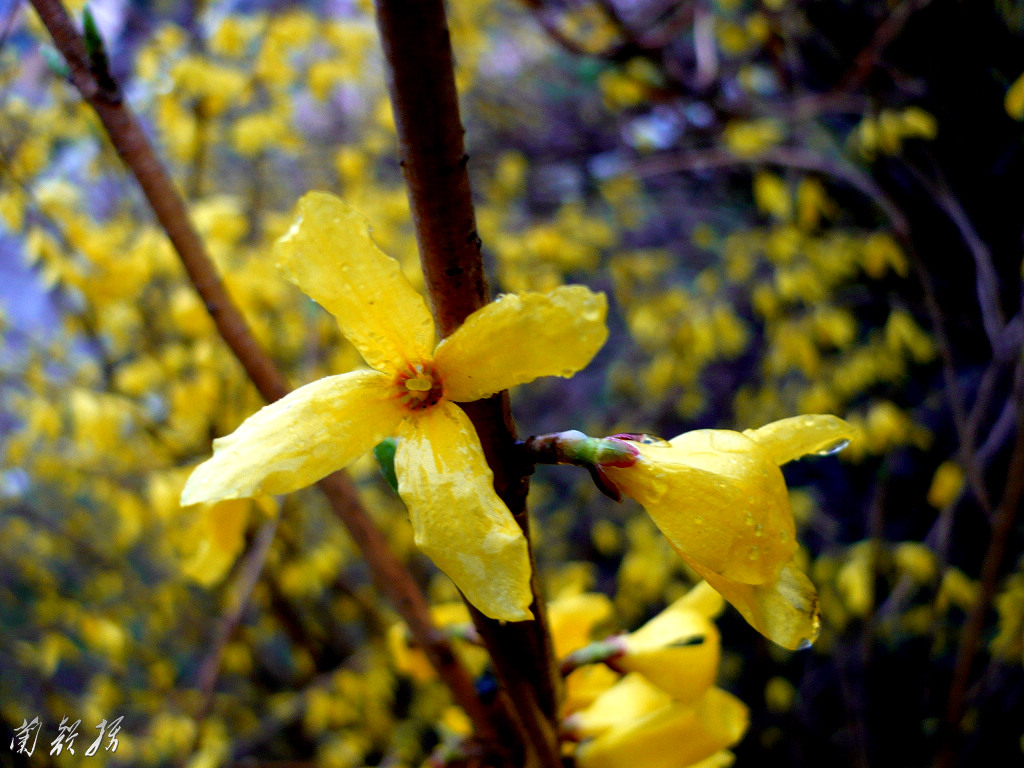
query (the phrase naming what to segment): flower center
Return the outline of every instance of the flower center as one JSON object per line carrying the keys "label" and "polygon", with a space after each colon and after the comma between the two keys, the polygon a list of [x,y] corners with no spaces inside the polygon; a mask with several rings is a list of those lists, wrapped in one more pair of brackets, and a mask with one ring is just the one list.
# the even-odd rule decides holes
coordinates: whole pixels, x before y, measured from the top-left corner
{"label": "flower center", "polygon": [[397,374],[395,381],[397,396],[404,405],[411,410],[421,410],[434,405],[441,400],[443,393],[443,385],[436,371],[431,363],[418,363],[416,364],[407,364],[405,368]]}

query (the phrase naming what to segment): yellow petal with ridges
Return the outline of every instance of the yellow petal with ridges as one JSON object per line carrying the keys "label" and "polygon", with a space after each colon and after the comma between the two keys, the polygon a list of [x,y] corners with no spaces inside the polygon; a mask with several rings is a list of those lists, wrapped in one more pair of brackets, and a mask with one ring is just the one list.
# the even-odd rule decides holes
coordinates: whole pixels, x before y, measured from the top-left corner
{"label": "yellow petal with ridges", "polygon": [[434,323],[423,298],[411,285],[396,261],[383,253],[371,239],[369,223],[363,215],[333,195],[322,192],[309,192],[297,203],[295,224],[276,243],[274,253],[285,276],[336,318],[344,335],[357,349],[371,367],[390,372],[406,362],[416,363],[429,359],[435,340]]}
{"label": "yellow petal with ridges", "polygon": [[512,621],[531,620],[530,560],[526,539],[508,509],[493,489],[493,474],[488,466],[474,427],[464,412],[453,403],[443,401],[436,406],[413,414],[403,427],[395,458],[399,494],[408,508],[417,546],[450,578],[476,608],[491,618]]}
{"label": "yellow petal with ridges", "polygon": [[743,434],[758,444],[774,464],[780,465],[809,454],[831,454],[844,448],[857,435],[854,427],[837,417],[831,415],[810,414],[778,420],[757,429],[744,430]]}
{"label": "yellow petal with ridges", "polygon": [[583,286],[562,286],[547,293],[529,293],[502,296],[469,316],[461,327],[439,344],[434,356],[434,361],[444,384],[445,396],[457,402],[470,402],[543,376],[570,377],[587,365],[606,340],[608,334],[606,325],[607,299],[603,293],[595,293]]}
{"label": "yellow petal with ridges", "polygon": [[735,582],[714,573],[681,553],[688,564],[740,612],[751,626],[766,637],[781,646],[791,650],[807,648],[817,637],[820,630],[817,590],[807,576],[791,561],[784,566],[777,580],[773,583],[754,586]]}
{"label": "yellow petal with ridges", "polygon": [[693,705],[673,703],[641,718],[608,730],[592,741],[581,744],[576,753],[578,768],[636,768],[640,754],[644,768],[686,768],[738,742],[746,730],[749,720],[749,710],[738,698],[718,688],[710,688],[700,701]]}
{"label": "yellow petal with ridges", "polygon": [[304,386],[250,416],[231,435],[214,440],[214,456],[197,467],[190,477],[182,493],[181,504],[186,505],[207,501],[286,493],[310,485],[334,471],[345,467],[394,431],[407,412],[393,395],[390,376],[373,371],[358,371],[320,379]]}
{"label": "yellow petal with ridges", "polygon": [[630,468],[604,467],[604,472],[623,493],[639,501],[669,541],[680,552],[715,573],[740,582],[752,584],[772,582],[796,550],[795,527],[783,477],[778,467],[766,458],[754,442],[738,433],[721,430],[701,430],[676,437],[672,445],[634,443],[642,459]]}

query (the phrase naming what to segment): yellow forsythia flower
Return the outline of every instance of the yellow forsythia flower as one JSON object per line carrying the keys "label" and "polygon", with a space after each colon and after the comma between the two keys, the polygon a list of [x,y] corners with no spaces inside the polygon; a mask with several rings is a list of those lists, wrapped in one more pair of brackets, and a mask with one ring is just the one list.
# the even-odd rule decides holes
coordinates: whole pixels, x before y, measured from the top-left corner
{"label": "yellow forsythia flower", "polygon": [[793,206],[793,200],[786,182],[777,175],[763,171],[755,174],[753,187],[755,202],[759,210],[779,220],[785,221],[791,217]]}
{"label": "yellow forsythia flower", "polygon": [[[673,702],[636,719],[627,719],[618,727],[610,728],[591,741],[582,743],[576,751],[576,761],[579,768],[633,768],[640,763],[647,768],[688,768],[738,742],[746,730],[748,723],[748,709],[739,699],[718,688],[710,688],[696,704]],[[642,762],[637,761],[642,754]]]}
{"label": "yellow forsythia flower", "polygon": [[785,483],[779,465],[810,453],[829,453],[845,446],[855,433],[851,426],[832,415],[807,415],[777,421],[762,428],[741,433],[725,430],[697,430],[657,444],[635,442],[642,458],[629,468],[606,467],[602,469],[621,491],[643,505],[674,548],[693,569],[738,610],[753,627],[777,644],[790,649],[805,647],[816,639],[820,625],[815,587],[796,564],[795,526]]}
{"label": "yellow forsythia flower", "polygon": [[624,654],[615,658],[615,666],[625,671],[640,673],[679,702],[690,703],[700,698],[711,686],[716,676],[720,657],[720,637],[717,629],[710,619],[722,610],[723,599],[704,581],[637,630],[618,639],[624,646]]}
{"label": "yellow forsythia flower", "polygon": [[613,613],[612,601],[606,596],[599,593],[583,593],[581,594],[560,596],[548,604],[549,621],[555,655],[558,659],[587,644],[594,626],[607,620]]}
{"label": "yellow forsythia flower", "polygon": [[757,155],[781,143],[785,137],[782,126],[778,121],[771,118],[765,118],[756,120],[742,121],[733,121],[726,125],[722,135],[727,148],[735,155],[742,157],[749,157]]}
{"label": "yellow forsythia flower", "polygon": [[672,700],[671,696],[661,688],[654,685],[642,674],[634,672],[626,675],[595,699],[591,705],[575,713],[564,721],[565,730],[582,738],[590,738],[661,709],[671,704]]}
{"label": "yellow forsythia flower", "polygon": [[1009,116],[1016,120],[1024,120],[1024,73],[1016,79],[1006,92],[1004,99],[1004,109]]}
{"label": "yellow forsythia flower", "polygon": [[927,500],[930,505],[938,509],[942,509],[954,501],[960,493],[964,483],[964,473],[958,464],[952,461],[945,461],[937,468],[927,494]]}
{"label": "yellow forsythia flower", "polygon": [[545,375],[570,376],[587,364],[606,339],[606,298],[581,286],[563,286],[544,294],[507,295],[471,314],[460,328],[435,347],[435,326],[425,302],[402,273],[399,264],[378,249],[363,216],[332,195],[313,191],[300,200],[294,225],[275,245],[280,267],[289,279],[335,316],[343,332],[373,369],[331,376],[312,382],[254,414],[229,436],[214,441],[214,456],[194,470],[182,494],[182,504],[291,492],[348,465],[389,435],[401,435],[395,461],[399,493],[409,510],[416,544],[450,577],[476,607],[491,618],[514,621],[531,619],[530,567],[526,541],[508,509],[494,491],[492,474],[471,421],[456,402],[470,402]]}

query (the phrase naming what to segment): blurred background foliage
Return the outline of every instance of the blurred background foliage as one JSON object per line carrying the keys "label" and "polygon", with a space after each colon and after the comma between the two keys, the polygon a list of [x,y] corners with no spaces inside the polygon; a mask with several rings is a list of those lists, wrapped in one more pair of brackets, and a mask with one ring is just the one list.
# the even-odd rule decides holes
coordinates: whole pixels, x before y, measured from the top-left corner
{"label": "blurred background foliage", "polygon": [[[771,647],[730,610],[720,620],[724,653],[718,681],[751,707],[751,728],[735,750],[737,765],[929,766],[941,741],[956,660],[969,664],[958,765],[1016,764],[1024,751],[1024,578],[1022,528],[993,526],[1010,487],[1022,382],[1021,251],[1024,155],[1024,5],[1014,0],[451,0],[449,8],[480,232],[494,291],[542,290],[573,281],[609,292],[612,337],[593,365],[570,381],[546,380],[518,389],[512,404],[522,435],[579,427],[591,434],[753,427],[800,412],[840,414],[862,435],[838,460],[806,460],[785,468],[809,571],[820,592],[824,632],[812,650],[792,654]],[[13,0],[2,6],[0,60],[0,377],[0,720],[7,731],[38,715],[48,736],[63,715],[82,718],[83,742],[101,719],[125,715],[120,749],[85,760],[102,765],[418,765],[440,740],[467,727],[439,684],[409,660],[355,550],[316,492],[182,509],[176,501],[185,477],[261,400],[219,338],[162,233],[90,113],[64,79],[33,11]],[[118,78],[164,157],[231,292],[262,342],[296,385],[361,363],[330,317],[278,276],[268,254],[305,189],[333,189],[370,218],[377,243],[421,283],[370,2],[99,1],[91,5]],[[539,566],[550,598],[597,590],[613,600],[605,631],[634,629],[695,581],[637,505],[606,500],[578,469],[539,467],[531,489]],[[453,587],[414,550],[404,509],[368,457],[354,469],[367,506],[439,605],[458,600]],[[963,650],[967,616],[981,610],[979,651]],[[77,765],[79,758],[48,755],[46,744],[31,765]],[[992,563],[993,530],[1006,554]]]}

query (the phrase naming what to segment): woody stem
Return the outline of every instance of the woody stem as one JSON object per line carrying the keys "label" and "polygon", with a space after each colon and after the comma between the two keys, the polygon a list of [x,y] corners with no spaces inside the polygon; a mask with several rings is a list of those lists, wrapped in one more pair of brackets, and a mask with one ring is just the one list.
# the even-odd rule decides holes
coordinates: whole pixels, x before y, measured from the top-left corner
{"label": "woody stem", "polygon": [[[472,201],[454,76],[452,51],[443,0],[376,0],[377,22],[390,71],[390,89],[403,169],[427,288],[440,335],[448,336],[489,299]],[[562,766],[555,732],[560,683],[555,665],[544,604],[540,597],[534,567],[532,611],[536,621],[503,623],[487,618],[470,606],[476,627],[490,653],[497,678],[512,704],[524,747],[531,762],[549,768]],[[495,488],[530,541],[525,499],[532,465],[521,458],[506,392],[464,407],[475,427],[494,477]]]}

